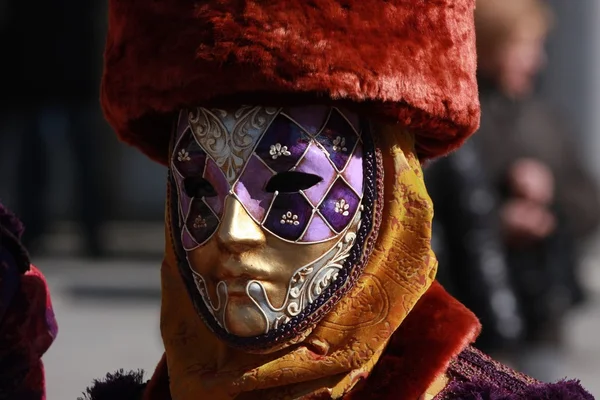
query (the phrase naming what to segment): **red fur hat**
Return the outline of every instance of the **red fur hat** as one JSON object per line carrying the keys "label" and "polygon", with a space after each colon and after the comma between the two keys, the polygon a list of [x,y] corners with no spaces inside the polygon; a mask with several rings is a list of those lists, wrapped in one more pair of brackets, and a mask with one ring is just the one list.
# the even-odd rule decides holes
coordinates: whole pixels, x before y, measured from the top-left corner
{"label": "red fur hat", "polygon": [[423,159],[443,154],[456,147],[478,127],[480,113],[477,93],[475,39],[473,18],[474,0],[110,0],[109,25],[101,99],[106,117],[123,140],[137,147],[153,159],[162,163],[166,162],[173,113],[183,107],[252,104],[275,105],[332,102],[342,103],[363,113],[407,126],[417,134],[417,151]]}

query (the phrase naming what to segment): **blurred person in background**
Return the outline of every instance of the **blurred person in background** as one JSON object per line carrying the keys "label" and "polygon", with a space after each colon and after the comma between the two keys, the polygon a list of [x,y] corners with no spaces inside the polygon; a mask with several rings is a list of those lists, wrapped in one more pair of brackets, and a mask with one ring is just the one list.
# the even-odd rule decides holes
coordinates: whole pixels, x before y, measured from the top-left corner
{"label": "blurred person in background", "polygon": [[453,153],[430,164],[424,170],[426,183],[435,208],[432,231],[432,247],[439,261],[438,281],[460,301],[472,310],[482,323],[482,331],[476,342],[477,347],[499,359],[508,351],[516,348],[522,339],[524,322],[520,303],[511,281],[502,239],[499,228],[500,223],[497,210],[499,201],[498,193],[490,183],[474,142],[470,140]]}
{"label": "blurred person in background", "polygon": [[97,143],[91,117],[97,102],[97,81],[94,76],[95,51],[94,40],[93,8],[91,3],[72,0],[31,4],[17,0],[3,1],[0,40],[6,56],[4,67],[8,69],[1,81],[3,94],[0,106],[0,117],[3,127],[2,136],[11,136],[18,146],[5,146],[17,152],[16,179],[15,210],[26,225],[23,241],[34,253],[50,221],[48,208],[49,188],[49,169],[58,155],[50,154],[48,144],[66,139],[72,161],[75,192],[79,221],[83,228],[87,255],[98,256],[103,254],[99,233],[100,224],[104,216],[103,192],[101,188]]}
{"label": "blurred person in background", "polygon": [[597,187],[584,168],[573,143],[574,135],[559,114],[534,95],[535,81],[545,62],[544,44],[553,20],[551,11],[542,0],[479,0],[475,11],[482,116],[480,132],[473,139],[483,168],[500,200],[496,208],[511,281],[525,320],[523,347],[514,355],[518,368],[541,380],[551,380],[560,377],[560,353],[562,341],[562,322],[565,314],[573,305],[583,301],[582,289],[577,279],[578,254],[577,245],[597,228],[600,217]]}

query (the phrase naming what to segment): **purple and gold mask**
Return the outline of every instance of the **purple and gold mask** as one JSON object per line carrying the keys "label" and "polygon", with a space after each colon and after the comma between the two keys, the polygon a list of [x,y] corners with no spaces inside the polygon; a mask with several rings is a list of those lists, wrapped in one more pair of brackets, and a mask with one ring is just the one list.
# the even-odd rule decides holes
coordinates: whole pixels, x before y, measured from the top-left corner
{"label": "purple and gold mask", "polygon": [[259,107],[219,110],[200,108],[182,111],[176,127],[171,158],[171,174],[177,201],[172,200],[178,231],[174,235],[180,248],[180,268],[196,307],[210,328],[226,340],[241,346],[261,346],[296,338],[317,322],[353,284],[364,261],[364,242],[372,224],[372,204],[376,195],[373,182],[375,173],[373,148],[368,127],[357,116],[334,107],[314,106],[285,109]]}

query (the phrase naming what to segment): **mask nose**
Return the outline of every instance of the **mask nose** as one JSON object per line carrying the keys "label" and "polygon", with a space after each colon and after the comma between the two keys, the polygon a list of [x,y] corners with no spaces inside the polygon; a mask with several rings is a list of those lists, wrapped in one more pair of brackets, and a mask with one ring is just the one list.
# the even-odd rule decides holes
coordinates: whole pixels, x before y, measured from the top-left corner
{"label": "mask nose", "polygon": [[227,196],[225,203],[222,220],[217,232],[217,236],[219,244],[230,253],[235,253],[239,254],[261,246],[265,244],[266,240],[265,236],[259,224],[254,221],[246,211],[239,201],[233,196]]}

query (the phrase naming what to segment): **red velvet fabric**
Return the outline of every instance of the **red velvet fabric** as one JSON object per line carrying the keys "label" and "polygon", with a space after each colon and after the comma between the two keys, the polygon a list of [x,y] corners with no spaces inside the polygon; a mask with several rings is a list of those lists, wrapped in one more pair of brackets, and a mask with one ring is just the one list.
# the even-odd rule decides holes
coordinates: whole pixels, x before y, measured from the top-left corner
{"label": "red velvet fabric", "polygon": [[[344,398],[351,400],[363,400],[374,399],[383,400],[416,399],[423,394],[439,375],[445,373],[451,361],[472,342],[480,331],[480,326],[476,317],[460,303],[448,294],[436,281],[417,304],[393,336],[383,355],[370,375],[365,382],[360,382],[354,390]],[[163,356],[150,382],[145,394],[144,400],[171,400],[168,389],[168,371],[165,357]]]}
{"label": "red velvet fabric", "polygon": [[417,133],[417,151],[422,158],[443,154],[456,147],[477,128],[480,114],[475,76],[476,60],[473,16],[474,0],[216,0],[200,1],[178,0],[109,0],[109,24],[101,98],[105,114],[121,139],[139,148],[153,159],[166,164],[172,112],[187,106],[241,105],[245,103],[269,105],[340,102],[375,117],[402,124]]}

